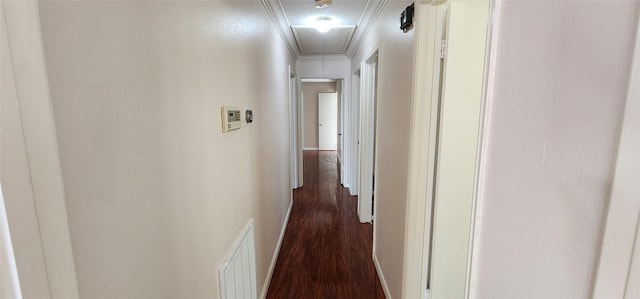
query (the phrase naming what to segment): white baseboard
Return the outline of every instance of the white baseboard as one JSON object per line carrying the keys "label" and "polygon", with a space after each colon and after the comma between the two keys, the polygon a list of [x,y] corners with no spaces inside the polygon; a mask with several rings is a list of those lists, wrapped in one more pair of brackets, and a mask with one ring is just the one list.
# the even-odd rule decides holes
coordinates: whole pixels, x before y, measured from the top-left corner
{"label": "white baseboard", "polygon": [[275,266],[277,261],[282,243],[292,209],[293,205],[293,201],[291,201],[283,224],[273,257],[270,265],[268,271],[267,276],[263,285],[260,297],[259,298],[263,299],[266,297]]}
{"label": "white baseboard", "polygon": [[350,186],[346,187],[349,191],[349,194],[352,196],[358,196],[357,191],[355,187],[355,186],[348,185]]}
{"label": "white baseboard", "polygon": [[374,253],[373,257],[375,268],[381,283],[385,296],[386,299],[392,299],[386,281],[382,272],[381,267],[378,260],[376,255]]}

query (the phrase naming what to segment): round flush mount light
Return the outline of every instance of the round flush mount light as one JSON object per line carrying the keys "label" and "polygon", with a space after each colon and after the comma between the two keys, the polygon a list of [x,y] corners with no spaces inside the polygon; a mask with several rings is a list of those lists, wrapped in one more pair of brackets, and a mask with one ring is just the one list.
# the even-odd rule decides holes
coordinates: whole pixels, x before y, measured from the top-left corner
{"label": "round flush mount light", "polygon": [[315,29],[322,33],[325,33],[329,31],[336,26],[335,22],[331,17],[325,16],[321,16],[316,18],[313,25]]}

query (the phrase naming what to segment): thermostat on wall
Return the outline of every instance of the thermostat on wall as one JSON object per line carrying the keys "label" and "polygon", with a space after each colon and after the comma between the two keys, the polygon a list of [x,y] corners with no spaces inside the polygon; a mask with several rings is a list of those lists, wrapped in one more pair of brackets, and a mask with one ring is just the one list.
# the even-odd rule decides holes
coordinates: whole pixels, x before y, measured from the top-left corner
{"label": "thermostat on wall", "polygon": [[227,132],[233,130],[240,129],[241,125],[241,111],[239,108],[225,107],[221,107],[222,130],[223,132]]}

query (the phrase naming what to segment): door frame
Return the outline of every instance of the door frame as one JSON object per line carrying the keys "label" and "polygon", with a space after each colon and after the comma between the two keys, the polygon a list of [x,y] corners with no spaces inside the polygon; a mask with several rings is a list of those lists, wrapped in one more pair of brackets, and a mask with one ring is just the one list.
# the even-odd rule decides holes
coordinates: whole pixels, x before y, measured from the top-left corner
{"label": "door frame", "polygon": [[348,126],[345,132],[345,153],[349,155],[345,160],[348,167],[346,167],[345,176],[349,181],[344,183],[352,196],[357,196],[359,193],[359,179],[360,169],[359,165],[360,149],[359,139],[360,125],[360,103],[361,81],[361,71],[359,68],[352,76],[352,83],[351,96],[345,109],[345,117],[348,117]]}
{"label": "door frame", "polygon": [[342,81],[341,90],[342,88],[340,106],[340,114],[338,117],[342,118],[342,126],[340,127],[342,140],[343,156],[340,161],[341,165],[340,170],[340,180],[344,187],[348,188],[353,196],[354,195],[353,186],[357,186],[358,181],[353,182],[353,172],[357,173],[359,170],[354,168],[354,160],[360,157],[353,154],[354,147],[356,147],[356,137],[359,136],[359,132],[355,131],[351,124],[354,115],[351,101],[356,101],[349,92],[351,89],[351,82],[350,78],[338,74],[321,78],[314,76],[302,76],[298,75],[298,122],[297,133],[298,143],[300,146],[298,163],[299,187],[303,186],[302,170],[303,166],[304,132],[304,97],[302,87],[302,83],[321,82],[335,82]]}
{"label": "door frame", "polygon": [[[3,193],[9,228],[13,244],[22,295],[26,297],[61,298],[79,298],[79,293],[76,275],[66,206],[66,202],[51,99],[43,48],[38,3],[34,0],[0,2],[0,27],[4,39],[6,33],[9,61],[2,67],[11,68],[13,82],[4,86],[13,90],[16,103],[13,114],[16,126],[5,129],[24,141],[3,145],[2,150],[3,156],[11,162],[11,184],[3,179]],[[3,174],[8,165],[3,160]]]}
{"label": "door frame", "polygon": [[302,156],[302,148],[300,144],[301,137],[299,133],[301,132],[299,121],[300,108],[299,91],[300,84],[297,75],[293,72],[293,68],[290,64],[288,67],[289,73],[289,106],[290,128],[290,166],[291,188],[296,189],[302,186],[302,172],[303,170],[301,166]]}
{"label": "door frame", "polygon": [[[416,5],[417,24],[416,22],[414,61],[414,79],[412,111],[411,138],[409,157],[408,195],[406,215],[404,267],[403,298],[427,298],[427,279],[429,275],[429,265],[432,211],[432,199],[434,185],[435,145],[435,127],[439,108],[440,70],[442,66],[440,62],[441,38],[443,32],[442,18],[439,14],[439,8],[450,1],[444,0],[424,0]],[[473,254],[477,203],[480,192],[480,174],[484,166],[483,146],[486,117],[485,113],[490,92],[489,84],[492,80],[495,66],[491,63],[496,54],[492,45],[497,39],[497,30],[493,23],[499,11],[499,1],[489,0],[489,10],[484,72],[476,162],[467,265],[467,273],[465,289],[465,298],[469,297],[471,269],[471,258]]]}
{"label": "door frame", "polygon": [[[617,159],[604,232],[600,252],[600,256],[594,286],[593,299],[618,298],[637,298],[638,293],[629,295],[629,282],[634,279],[640,279],[640,200],[637,196],[640,192],[640,187],[637,183],[637,179],[640,175],[640,160],[636,157],[640,149],[640,121],[637,117],[640,113],[640,22],[637,33],[626,103]],[[640,292],[635,288],[633,292]]]}
{"label": "door frame", "polygon": [[360,152],[359,163],[360,169],[357,213],[361,223],[371,223],[374,217],[375,209],[372,210],[372,196],[374,196],[375,184],[374,178],[376,173],[375,167],[376,137],[377,132],[376,109],[378,94],[378,78],[377,73],[379,58],[380,47],[378,45],[374,51],[361,62],[360,115]]}

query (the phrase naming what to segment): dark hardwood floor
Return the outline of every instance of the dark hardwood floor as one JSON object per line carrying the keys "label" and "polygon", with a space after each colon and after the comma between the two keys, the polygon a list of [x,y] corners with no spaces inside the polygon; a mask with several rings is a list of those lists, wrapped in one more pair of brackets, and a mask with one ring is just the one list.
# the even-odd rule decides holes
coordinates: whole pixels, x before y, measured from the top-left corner
{"label": "dark hardwood floor", "polygon": [[357,215],[357,197],[349,195],[348,190],[341,186],[338,175],[337,153],[329,151],[304,151],[304,187],[294,190],[293,207],[267,295],[267,299],[295,298],[338,299],[376,299],[385,297],[372,260],[372,224],[360,224]]}

